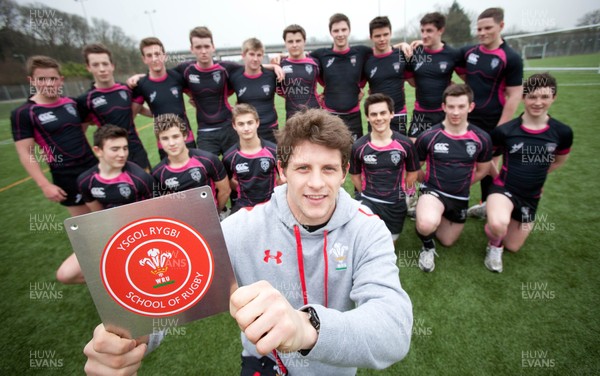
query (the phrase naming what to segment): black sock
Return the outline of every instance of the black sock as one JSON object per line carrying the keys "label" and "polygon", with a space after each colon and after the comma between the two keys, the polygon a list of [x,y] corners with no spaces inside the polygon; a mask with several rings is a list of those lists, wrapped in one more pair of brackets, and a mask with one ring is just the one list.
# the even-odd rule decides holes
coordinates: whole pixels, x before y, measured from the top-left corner
{"label": "black sock", "polygon": [[416,233],[423,243],[424,248],[429,249],[433,249],[435,248],[435,244],[434,240],[435,232],[428,235],[423,235],[416,230]]}

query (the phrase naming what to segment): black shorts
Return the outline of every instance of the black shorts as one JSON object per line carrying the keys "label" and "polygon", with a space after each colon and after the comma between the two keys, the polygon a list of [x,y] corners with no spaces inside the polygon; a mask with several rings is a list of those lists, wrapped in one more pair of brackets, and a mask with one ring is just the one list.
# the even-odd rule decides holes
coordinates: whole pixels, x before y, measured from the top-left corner
{"label": "black shorts", "polygon": [[429,194],[439,199],[443,203],[444,207],[443,217],[454,223],[461,223],[461,224],[466,222],[468,206],[468,200],[462,200],[453,198],[446,196],[437,190],[421,185],[420,191],[420,195]]}
{"label": "black shorts", "polygon": [[144,148],[141,144],[137,144],[129,143],[129,150],[128,161],[135,163],[143,169],[151,170],[151,167],[146,150]]}
{"label": "black shorts", "polygon": [[99,163],[96,159],[92,159],[90,162],[83,166],[69,167],[68,170],[59,170],[51,171],[52,180],[54,185],[58,186],[66,192],[67,196],[65,200],[60,202],[61,205],[69,207],[70,206],[75,206],[86,205],[79,190],[77,183],[78,176]]}
{"label": "black shorts", "polygon": [[[406,112],[401,114],[395,114],[393,118],[391,119],[390,126],[391,129],[400,133],[403,135],[406,135],[407,116]],[[367,123],[368,127],[368,132],[371,132],[372,128],[370,123],[369,122]]]}
{"label": "black shorts", "polygon": [[230,122],[228,122],[220,128],[209,131],[198,131],[196,141],[198,150],[199,149],[210,152],[218,156],[223,154],[231,147],[238,142],[238,137]]}
{"label": "black shorts", "polygon": [[408,137],[415,138],[425,131],[430,129],[432,126],[442,122],[445,118],[445,114],[444,111],[426,112],[415,110],[414,109],[411,123],[408,132]]}
{"label": "black shorts", "polygon": [[399,234],[402,232],[404,222],[407,212],[406,200],[401,200],[394,204],[390,204],[373,201],[361,195],[359,198],[362,202],[362,204],[368,207],[372,212],[380,217],[384,222],[389,231],[394,235]]}
{"label": "black shorts", "polygon": [[335,114],[342,119],[352,134],[354,141],[363,136],[363,132],[361,112],[357,111],[358,112],[347,114]]}
{"label": "black shorts", "polygon": [[538,198],[525,198],[508,191],[503,187],[493,184],[489,190],[489,194],[496,193],[502,194],[511,200],[514,206],[510,217],[520,223],[530,223],[535,221],[535,218],[538,204],[540,199]]}

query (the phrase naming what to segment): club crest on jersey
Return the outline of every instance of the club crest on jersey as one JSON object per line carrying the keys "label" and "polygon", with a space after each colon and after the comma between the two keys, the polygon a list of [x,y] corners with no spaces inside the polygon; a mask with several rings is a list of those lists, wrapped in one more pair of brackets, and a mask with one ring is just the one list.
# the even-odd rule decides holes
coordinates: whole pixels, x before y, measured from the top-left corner
{"label": "club crest on jersey", "polygon": [[305,65],[305,67],[306,72],[310,75],[311,73],[312,75],[313,69],[312,65],[309,64]]}
{"label": "club crest on jersey", "polygon": [[399,152],[397,151],[393,151],[390,155],[392,163],[396,166],[397,166],[401,159],[401,156]]}
{"label": "club crest on jersey", "polygon": [[129,198],[132,192],[130,186],[126,184],[123,184],[119,185],[119,193],[125,198]]}
{"label": "club crest on jersey", "polygon": [[150,101],[150,103],[153,103],[155,99],[157,94],[155,90],[154,92],[151,93],[149,97]]}
{"label": "club crest on jersey", "polygon": [[350,57],[350,61],[353,67],[354,66],[356,65],[356,56],[354,55]]}
{"label": "club crest on jersey", "polygon": [[479,57],[480,56],[474,53],[471,53],[467,58],[467,62],[470,64],[477,64]]}
{"label": "club crest on jersey", "polygon": [[221,78],[221,72],[219,71],[215,71],[217,72],[213,72],[212,75],[213,81],[218,84],[220,82]]}
{"label": "club crest on jersey", "polygon": [[343,245],[337,241],[329,251],[330,257],[331,255],[336,263],[336,270],[347,270],[347,262],[346,264],[347,256],[348,246]]}
{"label": "club crest on jersey", "polygon": [[127,100],[128,98],[127,94],[124,90],[120,90],[119,93],[120,97],[124,100]]}
{"label": "club crest on jersey", "polygon": [[557,145],[556,143],[547,143],[545,146],[548,153],[554,153],[556,149]]}
{"label": "club crest on jersey", "polygon": [[400,68],[400,63],[398,62],[394,62],[393,65],[394,70],[397,74],[399,72]]}
{"label": "club crest on jersey", "polygon": [[66,109],[68,113],[75,117],[77,117],[77,112],[75,108],[72,104],[67,104],[66,106],[65,104],[65,109]]}
{"label": "club crest on jersey", "polygon": [[269,95],[271,90],[271,86],[267,84],[266,85],[262,85],[261,87],[263,90],[264,94],[268,96]]}
{"label": "club crest on jersey", "polygon": [[171,87],[170,90],[172,94],[175,98],[179,98],[179,91],[177,87]]}
{"label": "club crest on jersey", "polygon": [[201,173],[199,168],[193,168],[189,170],[190,175],[193,180],[197,182],[200,182],[201,178]]}
{"label": "club crest on jersey", "polygon": [[377,67],[374,67],[370,72],[370,78],[373,78],[377,70]]}
{"label": "club crest on jersey", "polygon": [[194,74],[190,74],[188,77],[190,83],[200,84],[200,77],[198,75]]}
{"label": "club crest on jersey", "polygon": [[261,158],[260,161],[260,166],[263,171],[266,172],[268,171],[270,166],[270,162],[269,159],[265,158]]}
{"label": "club crest on jersey", "polygon": [[335,61],[335,57],[330,58],[327,62],[326,67],[326,68],[330,67],[334,62]]}
{"label": "club crest on jersey", "polygon": [[92,104],[93,108],[97,108],[99,107],[107,104],[107,102],[104,96],[100,96],[92,99]]}
{"label": "club crest on jersey", "polygon": [[240,89],[238,93],[238,97],[240,97],[246,92],[247,88],[245,87],[244,87]]}
{"label": "club crest on jersey", "polygon": [[499,65],[500,60],[497,58],[493,58],[490,65],[491,65],[491,68],[494,69]]}
{"label": "club crest on jersey", "polygon": [[448,64],[446,61],[443,61],[439,62],[440,71],[443,72],[445,72],[447,68]]}
{"label": "club crest on jersey", "polygon": [[477,149],[476,143],[474,142],[467,142],[466,145],[466,150],[467,154],[471,157],[476,153]]}

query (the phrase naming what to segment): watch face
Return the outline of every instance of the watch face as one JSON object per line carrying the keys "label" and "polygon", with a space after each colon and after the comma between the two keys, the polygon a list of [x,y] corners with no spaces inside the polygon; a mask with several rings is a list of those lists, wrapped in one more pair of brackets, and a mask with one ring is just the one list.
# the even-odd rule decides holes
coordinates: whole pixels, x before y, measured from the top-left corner
{"label": "watch face", "polygon": [[320,328],[320,321],[315,309],[311,307],[308,307],[307,312],[309,315],[309,321],[314,328],[318,331]]}

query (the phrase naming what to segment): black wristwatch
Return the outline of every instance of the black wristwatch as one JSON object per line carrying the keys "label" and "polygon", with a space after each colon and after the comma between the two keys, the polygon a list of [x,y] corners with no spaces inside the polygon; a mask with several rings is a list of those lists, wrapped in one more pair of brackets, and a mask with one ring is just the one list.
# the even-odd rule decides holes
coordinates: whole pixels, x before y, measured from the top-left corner
{"label": "black wristwatch", "polygon": [[309,320],[310,324],[314,327],[318,335],[320,328],[320,320],[316,311],[313,307],[308,307],[303,310],[303,311],[307,312],[309,316]]}
{"label": "black wristwatch", "polygon": [[[317,313],[315,309],[311,307],[306,308],[301,311],[309,313],[308,314],[308,318],[310,323],[315,329],[318,336],[320,329],[320,320]],[[308,350],[299,350],[299,352],[302,356],[306,356],[309,352],[310,354],[311,349],[306,349]]]}

